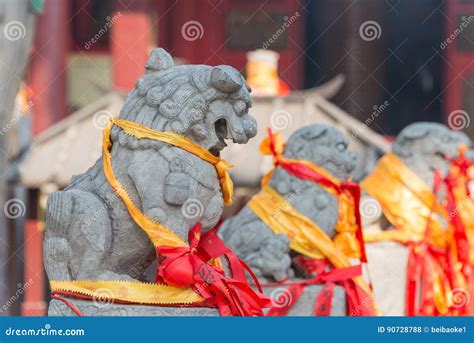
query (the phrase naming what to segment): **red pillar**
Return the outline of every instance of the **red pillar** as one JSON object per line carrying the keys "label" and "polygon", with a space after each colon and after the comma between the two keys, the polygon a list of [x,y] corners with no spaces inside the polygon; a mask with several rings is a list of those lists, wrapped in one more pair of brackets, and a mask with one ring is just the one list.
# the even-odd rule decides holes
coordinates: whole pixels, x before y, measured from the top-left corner
{"label": "red pillar", "polygon": [[69,8],[70,1],[58,0],[49,0],[45,2],[45,7],[43,13],[37,16],[36,34],[33,47],[33,52],[31,61],[30,80],[32,91],[33,133],[36,134],[42,131],[67,115],[66,94],[67,55],[69,48],[69,34],[68,22],[70,13]]}
{"label": "red pillar", "polygon": [[[45,5],[43,13],[38,16],[29,73],[29,81],[31,89],[31,93],[33,120],[32,128],[33,134],[38,134],[67,115],[66,94],[67,54],[69,49],[68,22],[70,16],[69,1],[57,0],[47,0]],[[39,230],[39,225],[37,209],[38,199],[38,191],[31,191],[27,207],[31,209],[24,227],[24,274],[23,291],[24,297],[21,306],[21,314],[27,316],[46,315],[45,288],[44,290],[45,278],[43,266],[42,246],[43,242],[42,234]]]}
{"label": "red pillar", "polygon": [[40,230],[37,209],[39,190],[29,190],[29,205],[24,231],[24,279],[21,287],[24,295],[21,307],[21,316],[41,316],[46,315],[46,304],[45,300],[43,256],[42,252],[43,234]]}
{"label": "red pillar", "polygon": [[118,1],[115,8],[116,10],[112,17],[114,18],[114,23],[111,30],[111,39],[110,39],[112,59],[113,83],[115,88],[122,91],[130,91],[134,86],[136,81],[144,72],[144,65],[147,59],[150,49],[154,46],[153,33],[152,34],[153,27],[152,23],[150,2],[147,0],[137,0],[125,6],[122,2]]}

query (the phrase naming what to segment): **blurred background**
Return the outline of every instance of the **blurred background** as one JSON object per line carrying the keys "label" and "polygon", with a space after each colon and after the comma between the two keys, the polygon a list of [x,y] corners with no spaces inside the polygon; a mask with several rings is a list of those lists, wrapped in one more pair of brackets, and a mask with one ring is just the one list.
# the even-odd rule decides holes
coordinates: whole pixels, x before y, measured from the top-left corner
{"label": "blurred background", "polygon": [[474,127],[470,125],[470,114],[474,112],[474,0],[89,0],[0,0],[0,197],[4,215],[0,215],[0,315],[45,315],[47,306],[48,287],[42,264],[42,247],[43,214],[48,194],[66,187],[72,175],[82,173],[100,156],[101,130],[109,118],[118,115],[125,97],[142,73],[148,53],[155,47],[163,47],[171,53],[177,64],[228,64],[240,70],[252,87],[254,96],[251,113],[259,122],[260,134],[246,146],[230,146],[223,156],[237,166],[233,175],[240,201],[226,215],[234,212],[267,168],[269,162],[258,155],[257,148],[267,126],[283,131],[286,136],[303,125],[314,123],[330,123],[345,131],[360,158],[355,180],[362,178],[379,155],[390,148],[390,141],[407,124],[417,121],[439,121],[456,130],[464,130],[474,139]]}

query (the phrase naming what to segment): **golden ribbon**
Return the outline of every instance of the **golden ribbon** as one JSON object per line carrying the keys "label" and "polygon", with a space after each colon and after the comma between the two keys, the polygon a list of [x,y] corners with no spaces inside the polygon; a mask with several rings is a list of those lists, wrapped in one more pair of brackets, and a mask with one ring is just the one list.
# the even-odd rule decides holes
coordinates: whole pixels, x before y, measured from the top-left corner
{"label": "golden ribbon", "polygon": [[[104,173],[113,190],[119,195],[127,208],[131,217],[140,228],[145,231],[150,240],[155,247],[160,246],[180,247],[189,245],[169,228],[144,214],[133,202],[124,186],[117,180],[113,171],[110,151],[112,144],[110,137],[110,132],[113,125],[117,125],[126,133],[138,139],[150,139],[164,142],[182,149],[199,157],[215,166],[219,179],[225,203],[230,204],[232,200],[233,185],[227,170],[232,166],[186,138],[173,132],[161,132],[150,129],[129,121],[118,119],[110,119],[103,133],[103,145],[102,149]],[[136,281],[118,280],[93,280],[59,281],[51,280],[50,284],[52,292],[75,293],[94,298],[106,298],[133,303],[156,305],[171,304],[189,304],[204,301],[191,287],[186,288],[174,287],[162,284],[145,283]],[[220,265],[220,259],[211,261],[216,265]]]}
{"label": "golden ribbon", "polygon": [[[383,156],[379,161],[374,171],[361,182],[361,188],[378,200],[381,205],[383,213],[396,229],[377,232],[364,232],[364,238],[367,243],[371,243],[383,241],[395,241],[405,244],[412,242],[421,242],[427,239],[430,244],[443,252],[448,246],[448,232],[439,219],[443,218],[448,224],[446,210],[439,204],[433,191],[413,172],[407,167],[394,154],[390,153]],[[449,300],[450,286],[443,281],[444,270],[440,264],[430,257],[433,282],[433,288],[422,292],[433,293],[435,305],[441,314],[446,314],[449,308]],[[429,225],[430,231],[426,238],[426,230]],[[414,249],[420,250],[416,245]]]}
{"label": "golden ribbon", "polygon": [[381,158],[373,172],[360,183],[362,189],[379,201],[383,212],[395,229],[377,232],[364,232],[364,238],[366,242],[390,241],[394,240],[402,243],[419,242],[424,239],[428,221],[430,224],[429,242],[434,246],[440,249],[445,249],[447,245],[447,239],[446,230],[438,219],[447,217],[446,211],[438,202],[434,193],[418,176],[407,167],[394,154],[388,153]]}
{"label": "golden ribbon", "polygon": [[133,129],[137,124],[130,122],[117,119],[111,119],[107,125],[103,133],[103,158],[104,172],[107,179],[112,188],[121,198],[128,210],[130,215],[140,228],[144,230],[155,247],[163,245],[175,247],[182,246],[187,246],[186,242],[170,229],[162,224],[147,216],[134,204],[124,186],[116,179],[111,162],[111,151],[112,143],[110,139],[110,132],[113,125],[117,125],[130,135],[139,135],[139,131]]}
{"label": "golden ribbon", "polygon": [[[261,191],[252,198],[248,204],[249,208],[276,234],[285,234],[290,240],[290,247],[294,250],[308,257],[316,259],[327,258],[332,265],[336,268],[344,268],[352,266],[348,258],[323,230],[315,223],[308,218],[297,211],[288,201],[272,188],[268,186],[264,186]],[[367,294],[372,294],[370,288],[361,276],[353,279]]]}
{"label": "golden ribbon", "polygon": [[81,294],[100,301],[110,299],[127,302],[134,303],[152,305],[165,305],[169,304],[180,305],[188,305],[205,300],[190,288],[179,288],[161,284],[148,283],[136,281],[116,280],[107,280],[97,281],[79,280],[77,281],[50,281],[50,287],[53,292],[61,292]]}
{"label": "golden ribbon", "polygon": [[[334,184],[338,187],[340,187],[341,183],[337,178],[321,167],[317,166],[310,162],[305,160],[298,160],[285,158],[283,155],[286,145],[283,140],[282,134],[278,132],[273,134],[273,152],[270,146],[271,142],[269,137],[265,137],[261,143],[259,149],[262,154],[265,155],[273,156],[273,161],[274,165],[278,165],[279,162],[294,163],[298,163],[303,164],[330,180]],[[262,181],[262,185],[266,185],[269,181],[275,169],[273,169],[263,177]],[[334,195],[338,195],[333,188],[320,185],[328,192]]]}
{"label": "golden ribbon", "polygon": [[163,142],[177,147],[199,157],[203,160],[208,162],[215,166],[218,176],[223,195],[225,205],[229,205],[232,204],[233,189],[233,183],[229,174],[228,170],[233,167],[231,164],[214,155],[205,149],[183,136],[173,132],[165,132],[153,130],[130,121],[115,118],[109,122],[108,128],[110,131],[110,126],[114,124],[122,129],[126,133],[138,139],[150,139]]}
{"label": "golden ribbon", "polygon": [[[338,193],[334,188],[323,184],[318,184],[323,189],[338,198],[338,210],[339,216],[335,228],[338,233],[333,241],[339,251],[342,251],[347,257],[360,258],[360,244],[356,236],[356,232],[358,228],[355,216],[355,206],[353,198],[346,192]],[[260,146],[260,152],[264,155],[273,155],[273,163],[277,168],[280,163],[297,164],[303,164],[329,180],[333,184],[337,187],[341,187],[341,181],[322,168],[306,160],[298,160],[285,158],[283,155],[285,148],[285,144],[280,133],[272,133],[272,141],[269,136],[263,140]],[[262,180],[262,186],[265,187],[268,183],[275,169],[274,167]],[[320,256],[315,258],[322,258],[321,253],[313,251],[310,252],[315,256]],[[300,252],[309,257],[313,257],[301,251]],[[273,147],[270,146],[273,142]],[[298,249],[293,250],[298,251]]]}

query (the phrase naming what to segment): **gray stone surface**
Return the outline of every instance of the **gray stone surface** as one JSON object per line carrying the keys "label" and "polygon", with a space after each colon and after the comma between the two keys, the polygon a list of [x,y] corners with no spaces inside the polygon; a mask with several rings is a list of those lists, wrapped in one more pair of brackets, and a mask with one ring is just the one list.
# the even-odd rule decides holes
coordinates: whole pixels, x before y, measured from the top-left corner
{"label": "gray stone surface", "polygon": [[[84,316],[218,316],[219,314],[217,309],[208,308],[176,307],[168,307],[137,305],[131,305],[117,304],[105,302],[99,302],[77,299],[69,299],[67,300],[80,311]],[[54,299],[50,303],[48,311],[48,316],[77,316],[64,302]]]}
{"label": "gray stone surface", "polygon": [[[408,167],[428,185],[432,187],[435,170],[440,170],[445,176],[448,171],[449,163],[445,158],[457,156],[460,144],[465,144],[470,148],[471,140],[462,132],[449,130],[445,125],[434,123],[422,122],[409,125],[399,134],[393,147],[393,151],[404,163]],[[374,289],[374,293],[376,301],[384,315],[401,316],[405,314],[406,274],[406,269],[409,252],[407,246],[394,242],[380,242],[365,245],[368,258],[368,270]],[[364,230],[373,232],[393,229],[380,211],[373,208],[370,212],[369,218],[364,218]],[[444,198],[444,192],[440,192],[439,198]],[[378,203],[372,198],[372,206]],[[370,200],[362,200],[362,209],[365,202]],[[367,211],[361,210],[362,217]],[[369,199],[369,195],[365,195],[363,199]],[[378,211],[378,217],[373,216]]]}
{"label": "gray stone surface", "polygon": [[[227,245],[242,259],[250,266],[262,282],[271,281],[281,281],[288,277],[292,278],[296,275],[291,264],[289,241],[285,235],[277,235],[261,221],[246,205],[237,215],[225,221],[222,225],[219,233]],[[348,140],[341,132],[333,127],[325,125],[311,125],[296,131],[288,140],[284,156],[293,159],[304,159],[324,168],[339,179],[344,179],[348,177],[355,167],[356,158],[354,153],[347,150]],[[331,237],[336,236],[335,227],[338,217],[338,202],[337,198],[312,182],[299,179],[291,175],[279,167],[274,173],[269,184],[282,195],[301,213],[316,223]],[[310,306],[314,306],[315,295],[323,286],[312,286],[305,291],[304,300],[300,300],[295,306],[292,315],[313,315],[314,311]],[[334,304],[344,304],[334,310],[334,315],[345,314],[345,295],[342,289],[338,289],[334,298]]]}
{"label": "gray stone surface", "polygon": [[[321,285],[312,285],[306,287],[303,293],[294,306],[289,311],[287,315],[290,316],[314,316],[315,308],[315,300],[320,292],[325,287]],[[341,287],[337,286],[334,291],[334,294],[331,305],[331,316],[346,316],[346,310],[347,306],[346,303],[345,290]],[[287,304],[291,297],[288,291],[286,291],[287,287],[278,286],[274,287],[263,287],[264,293],[270,296],[273,300],[274,305],[278,307]],[[281,299],[280,302],[276,300]]]}
{"label": "gray stone surface", "polygon": [[[122,201],[113,191],[104,175],[102,157],[84,174],[73,177],[70,186],[63,191],[54,193],[49,197],[46,212],[46,225],[44,245],[44,264],[50,280],[146,280],[144,271],[156,258],[153,246],[145,234],[133,221]],[[180,133],[216,155],[226,146],[225,139],[244,144],[257,134],[256,121],[247,113],[251,104],[249,89],[240,73],[232,67],[197,65],[174,66],[171,56],[164,49],[154,49],[145,67],[145,75],[138,80],[135,88],[129,95],[120,113],[120,117],[159,131],[171,131]],[[164,143],[146,139],[138,140],[113,127],[111,134],[113,143],[112,154],[112,163],[115,174],[128,191],[133,201],[145,214],[170,228],[186,241],[188,230],[198,222],[202,223],[204,232],[213,227],[220,217],[223,209],[223,199],[217,175],[214,166],[183,150]],[[143,307],[127,305],[117,307],[117,315],[174,313],[169,309],[156,309],[143,311]],[[56,305],[50,309],[50,315],[61,314]],[[189,313],[209,315],[208,308]],[[100,315],[101,310],[91,308],[89,314]],[[107,314],[116,313],[109,308]]]}

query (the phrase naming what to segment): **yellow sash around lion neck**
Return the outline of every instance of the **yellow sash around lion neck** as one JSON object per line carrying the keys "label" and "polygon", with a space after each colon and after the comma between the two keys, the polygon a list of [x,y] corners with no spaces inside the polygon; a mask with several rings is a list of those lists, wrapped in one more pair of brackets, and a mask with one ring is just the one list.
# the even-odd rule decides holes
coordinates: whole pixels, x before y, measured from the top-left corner
{"label": "yellow sash around lion neck", "polygon": [[[172,132],[161,132],[150,129],[129,121],[118,119],[111,119],[103,132],[103,145],[102,149],[104,173],[110,185],[126,206],[130,215],[135,222],[147,235],[154,246],[166,246],[175,247],[188,246],[188,244],[169,228],[147,216],[134,204],[125,188],[116,178],[112,168],[111,153],[112,142],[110,138],[111,129],[113,125],[120,127],[125,133],[139,139],[150,139],[163,142],[180,148],[199,157],[215,166],[223,194],[225,204],[230,204],[232,200],[233,185],[228,172],[231,165],[183,136]],[[205,300],[190,287],[179,288],[163,284],[147,283],[136,281],[112,280],[86,280],[64,281],[51,280],[50,285],[52,292],[79,294],[96,299],[111,299],[115,301],[153,305],[186,305],[200,302]],[[220,261],[216,260],[212,262],[218,265]]]}
{"label": "yellow sash around lion neck", "polygon": [[[315,223],[310,219],[297,211],[288,201],[268,184],[275,169],[271,170],[262,180],[262,189],[249,201],[248,206],[256,215],[262,221],[276,234],[285,234],[290,240],[290,248],[304,256],[316,259],[326,259],[336,268],[346,268],[352,265],[349,258],[360,258],[360,252],[359,242],[356,237],[357,227],[354,216],[354,201],[345,193],[337,194],[333,188],[322,185],[323,189],[337,197],[339,205],[338,209],[339,217],[336,227],[337,235],[333,240]],[[341,181],[336,178],[325,170],[309,161],[303,160],[288,160],[283,155],[285,147],[280,134],[271,134],[272,141],[269,137],[265,138],[260,147],[261,153],[265,155],[274,154],[273,158],[276,169],[279,162],[297,162],[303,164],[329,179],[336,185],[340,185]],[[371,294],[370,286],[360,276],[353,279],[367,294]],[[273,144],[273,153],[269,144]]]}
{"label": "yellow sash around lion neck", "polygon": [[403,243],[422,241],[425,237],[427,227],[430,223],[429,242],[438,248],[442,249],[446,248],[446,230],[442,225],[440,218],[447,218],[446,210],[439,204],[433,191],[393,153],[388,153],[381,158],[373,172],[360,183],[362,189],[379,201],[383,212],[395,229],[378,232],[364,232],[364,238],[368,243],[372,242],[394,240]]}

